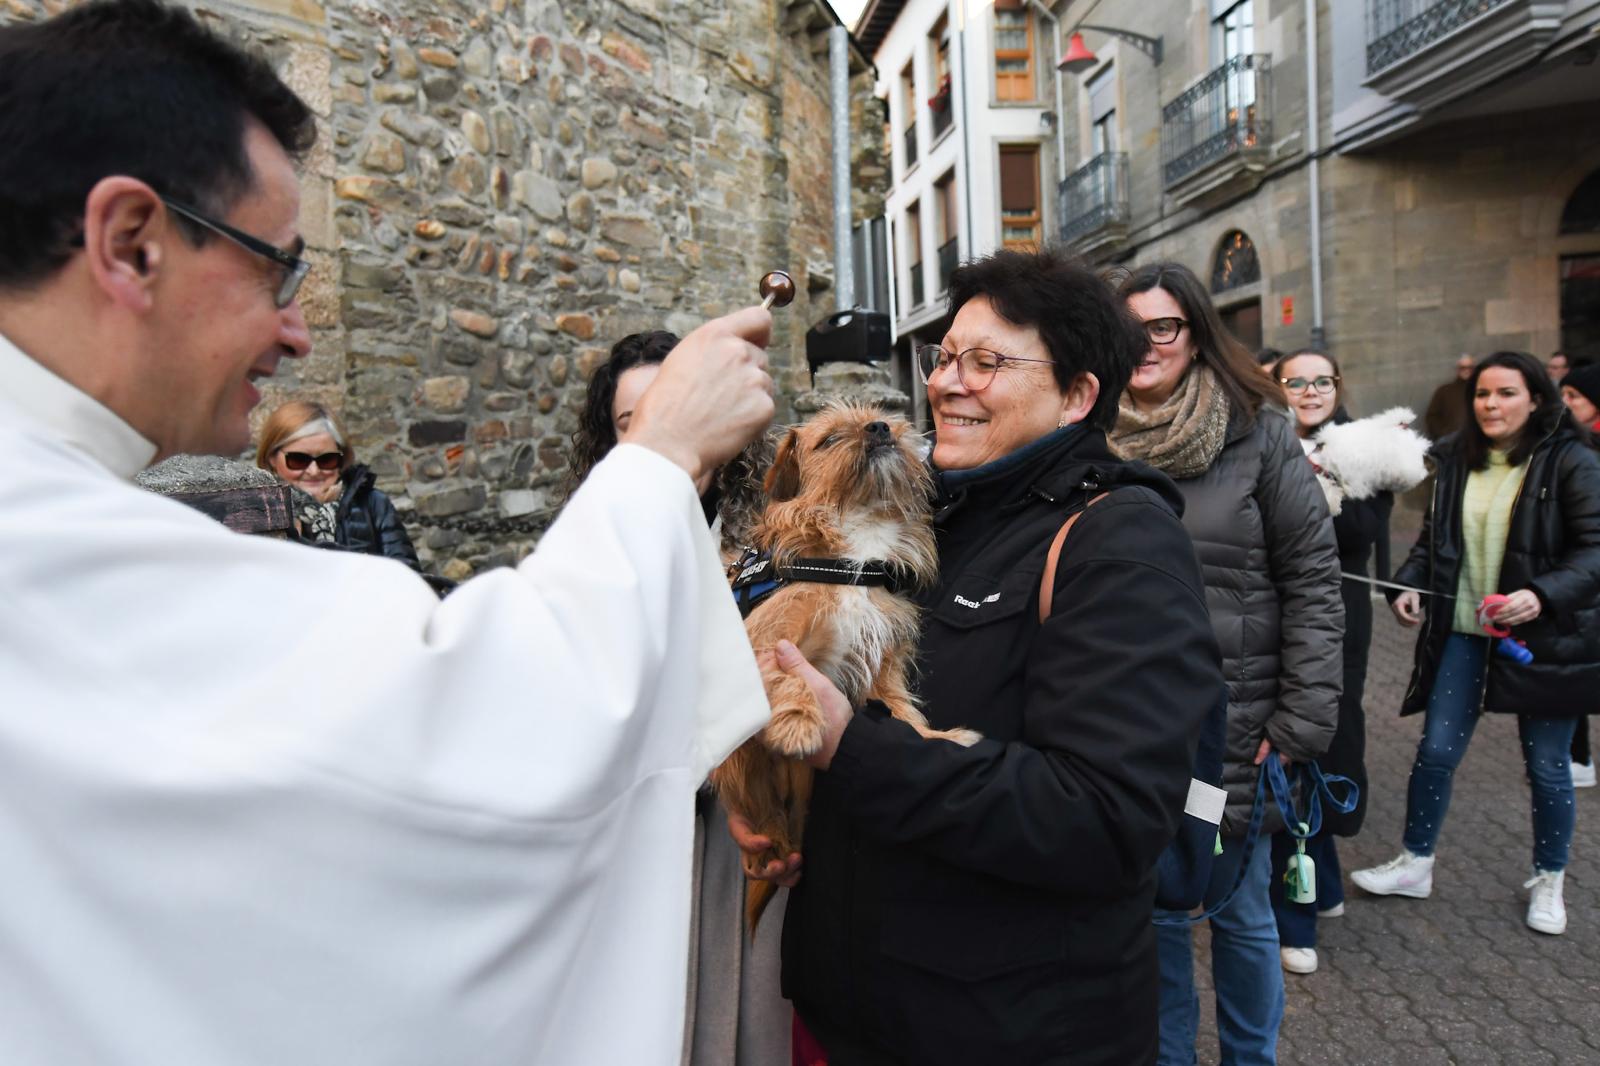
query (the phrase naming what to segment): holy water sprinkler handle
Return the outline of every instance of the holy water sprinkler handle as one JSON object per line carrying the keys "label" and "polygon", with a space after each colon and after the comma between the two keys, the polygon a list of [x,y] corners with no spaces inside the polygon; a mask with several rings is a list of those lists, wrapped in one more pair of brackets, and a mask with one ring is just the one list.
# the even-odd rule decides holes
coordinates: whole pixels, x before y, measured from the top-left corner
{"label": "holy water sprinkler handle", "polygon": [[787,306],[793,301],[795,294],[795,287],[792,279],[786,272],[774,270],[761,277],[759,284],[759,291],[763,298],[762,309],[770,309],[774,306],[781,307]]}

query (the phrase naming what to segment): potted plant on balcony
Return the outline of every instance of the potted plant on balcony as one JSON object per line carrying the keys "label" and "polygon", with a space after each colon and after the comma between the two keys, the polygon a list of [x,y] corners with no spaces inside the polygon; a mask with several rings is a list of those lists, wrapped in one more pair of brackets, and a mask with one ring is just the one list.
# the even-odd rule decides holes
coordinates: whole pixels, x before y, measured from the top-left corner
{"label": "potted plant on balcony", "polygon": [[951,83],[950,77],[948,73],[941,78],[937,92],[926,101],[931,112],[938,114],[947,112],[950,105]]}

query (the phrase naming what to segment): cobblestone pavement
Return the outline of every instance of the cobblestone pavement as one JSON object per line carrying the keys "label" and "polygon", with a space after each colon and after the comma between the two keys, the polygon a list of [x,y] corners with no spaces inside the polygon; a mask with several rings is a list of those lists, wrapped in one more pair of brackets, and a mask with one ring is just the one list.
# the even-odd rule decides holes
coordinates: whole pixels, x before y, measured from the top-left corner
{"label": "cobblestone pavement", "polygon": [[[1481,723],[1456,780],[1453,799],[1437,852],[1433,895],[1427,900],[1367,897],[1348,882],[1349,871],[1382,862],[1399,851],[1406,783],[1420,733],[1421,715],[1400,719],[1396,713],[1409,676],[1415,631],[1403,630],[1379,604],[1366,690],[1370,803],[1361,836],[1339,843],[1348,899],[1345,917],[1319,922],[1319,971],[1309,976],[1286,975],[1287,1009],[1280,1039],[1280,1063],[1289,1066],[1496,1064],[1515,1066],[1600,1063],[1600,866],[1588,845],[1600,823],[1600,789],[1579,789],[1577,829],[1566,886],[1568,933],[1555,938],[1530,931],[1523,923],[1526,899],[1520,887],[1530,874],[1530,804],[1513,717],[1491,714]],[[1204,1016],[1199,1046],[1199,1063],[1218,1062],[1206,932],[1199,932],[1197,944]]]}

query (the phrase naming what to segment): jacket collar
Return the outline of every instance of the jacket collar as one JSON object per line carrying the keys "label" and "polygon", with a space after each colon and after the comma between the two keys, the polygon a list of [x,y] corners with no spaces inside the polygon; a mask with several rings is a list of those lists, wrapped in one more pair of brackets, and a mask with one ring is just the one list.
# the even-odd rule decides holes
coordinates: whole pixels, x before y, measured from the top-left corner
{"label": "jacket collar", "polygon": [[0,402],[13,406],[15,423],[31,424],[52,438],[85,455],[125,481],[149,465],[158,449],[108,408],[51,372],[0,334]]}

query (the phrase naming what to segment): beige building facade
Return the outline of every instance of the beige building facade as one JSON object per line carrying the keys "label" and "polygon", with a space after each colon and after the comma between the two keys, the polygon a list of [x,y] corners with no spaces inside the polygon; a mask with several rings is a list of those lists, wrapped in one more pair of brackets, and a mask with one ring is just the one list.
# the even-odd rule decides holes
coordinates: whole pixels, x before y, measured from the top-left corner
{"label": "beige building facade", "polygon": [[1064,77],[1061,131],[1068,163],[1058,191],[1053,232],[1105,264],[1179,259],[1209,283],[1226,320],[1249,346],[1324,346],[1342,360],[1353,408],[1367,412],[1392,403],[1422,405],[1458,355],[1506,348],[1600,358],[1600,2],[1587,0],[1072,0],[1054,5],[1068,47],[1076,30],[1087,52]]}

